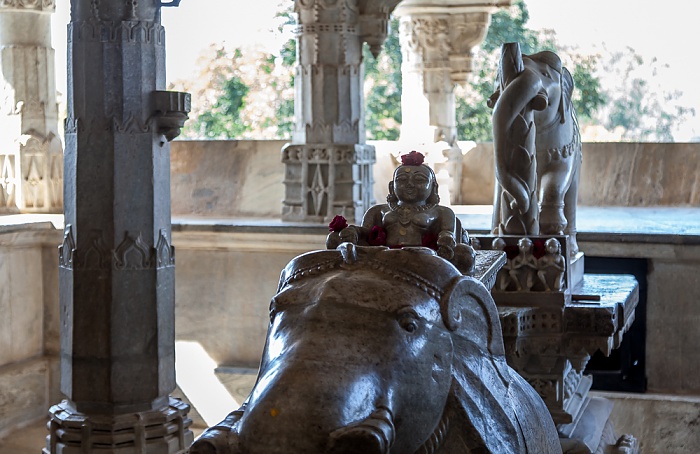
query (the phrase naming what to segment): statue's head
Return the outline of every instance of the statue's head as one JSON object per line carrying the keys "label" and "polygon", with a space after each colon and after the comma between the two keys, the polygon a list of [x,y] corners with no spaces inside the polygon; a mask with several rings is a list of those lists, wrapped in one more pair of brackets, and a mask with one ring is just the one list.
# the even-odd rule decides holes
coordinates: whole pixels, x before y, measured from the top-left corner
{"label": "statue's head", "polygon": [[438,187],[436,178],[432,169],[423,163],[425,157],[420,152],[413,151],[400,157],[403,163],[395,170],[392,181],[389,184],[389,195],[386,201],[396,204],[399,202],[411,204],[439,204]]}
{"label": "statue's head", "polygon": [[560,117],[560,122],[564,123],[570,113],[574,83],[571,74],[562,65],[561,59],[554,53],[550,51],[542,51],[537,53],[529,55],[523,55],[523,59],[525,66],[536,66],[539,73],[543,75],[542,80],[550,100],[550,104],[556,108],[557,113]]}
{"label": "statue's head", "polygon": [[545,243],[546,252],[552,255],[557,255],[561,253],[561,246],[559,242],[556,238],[549,238]]}
{"label": "statue's head", "polygon": [[518,247],[521,253],[526,254],[531,253],[533,247],[533,243],[530,239],[525,237],[526,238],[521,238],[518,242]]}

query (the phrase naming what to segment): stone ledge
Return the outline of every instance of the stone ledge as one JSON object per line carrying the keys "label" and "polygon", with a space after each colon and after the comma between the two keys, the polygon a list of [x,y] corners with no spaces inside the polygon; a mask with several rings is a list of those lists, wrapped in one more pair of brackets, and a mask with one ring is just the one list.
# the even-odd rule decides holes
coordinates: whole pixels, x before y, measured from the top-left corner
{"label": "stone ledge", "polygon": [[638,394],[592,391],[589,395],[607,398],[614,402],[614,406],[611,417],[618,435],[628,433],[636,437],[640,442],[641,451],[645,454],[680,454],[700,452],[700,431],[698,427],[700,423],[700,395],[650,394]]}
{"label": "stone ledge", "polygon": [[48,397],[49,369],[46,358],[41,357],[27,360],[0,367],[0,438],[18,427],[29,424],[39,419],[46,417],[49,402]]}

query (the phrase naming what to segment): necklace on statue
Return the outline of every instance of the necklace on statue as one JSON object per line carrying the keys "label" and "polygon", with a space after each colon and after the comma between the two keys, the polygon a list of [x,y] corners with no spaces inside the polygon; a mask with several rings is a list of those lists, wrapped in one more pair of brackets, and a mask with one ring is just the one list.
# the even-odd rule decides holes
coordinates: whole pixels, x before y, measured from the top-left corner
{"label": "necklace on statue", "polygon": [[414,214],[421,212],[427,211],[437,206],[433,202],[432,204],[416,205],[399,205],[394,202],[389,202],[388,204],[390,209],[398,214],[399,219],[399,223],[403,225],[407,225],[411,223]]}

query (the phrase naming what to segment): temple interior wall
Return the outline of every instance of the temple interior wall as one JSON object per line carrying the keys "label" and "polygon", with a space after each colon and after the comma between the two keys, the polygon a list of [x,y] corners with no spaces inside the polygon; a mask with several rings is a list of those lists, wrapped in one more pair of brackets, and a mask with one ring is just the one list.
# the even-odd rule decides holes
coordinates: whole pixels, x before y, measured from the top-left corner
{"label": "temple interior wall", "polygon": [[[176,286],[176,338],[199,342],[219,366],[256,366],[262,351],[268,319],[269,298],[275,293],[280,271],[291,258],[303,252],[324,247],[325,228],[316,226],[283,227],[278,218],[283,195],[283,167],[279,160],[282,141],[258,142],[172,142],[172,180],[173,242],[177,249]],[[620,407],[657,416],[628,417],[615,410],[625,431],[638,434],[648,448],[680,421],[687,421],[700,410],[700,353],[696,348],[700,341],[700,245],[668,242],[605,242],[582,239],[579,246],[590,256],[647,258],[649,265],[648,283],[646,361],[649,391],[662,396],[654,399],[641,396],[620,397]],[[58,384],[59,327],[57,245],[61,242],[62,226],[30,221],[22,225],[0,227],[0,334],[0,433],[45,416],[48,406],[59,399]],[[700,144],[584,144],[585,157],[580,204],[633,205],[636,199],[645,206],[700,206]],[[490,204],[490,188],[477,197],[476,187],[486,184],[471,175],[487,178],[493,172],[483,166],[488,154],[487,144],[467,152],[462,194],[470,203]],[[379,149],[375,174],[376,200],[382,200],[393,168],[392,158]],[[683,441],[700,451],[700,437],[691,433]],[[235,223],[235,219],[263,218],[258,223]]]}

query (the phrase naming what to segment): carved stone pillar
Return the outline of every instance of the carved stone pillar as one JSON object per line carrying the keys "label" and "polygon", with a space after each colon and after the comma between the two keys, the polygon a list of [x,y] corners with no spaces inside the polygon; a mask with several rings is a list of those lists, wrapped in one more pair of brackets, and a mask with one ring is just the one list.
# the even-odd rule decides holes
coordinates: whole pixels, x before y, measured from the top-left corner
{"label": "carved stone pillar", "polygon": [[50,16],[55,10],[55,0],[3,0],[0,4],[0,207],[0,213],[33,212],[60,212],[62,208],[62,179],[63,149],[57,132],[58,120],[54,67],[54,51],[51,46]]}
{"label": "carved stone pillar", "polygon": [[72,0],[71,21],[68,28],[68,115],[66,126],[65,234],[59,253],[61,325],[61,389],[68,399],[50,409],[50,433],[44,453],[185,453],[193,438],[186,405],[168,396],[175,387],[174,346],[174,250],[171,245],[169,140],[175,137],[186,119],[190,101],[188,93],[165,92],[165,34],[160,22],[160,0]]}
{"label": "carved stone pillar", "polygon": [[455,84],[465,84],[472,69],[472,49],[482,41],[486,35],[492,14],[499,7],[509,6],[512,0],[404,0],[396,9],[395,14],[401,17],[400,28],[400,38],[403,56],[402,71],[403,84],[401,141],[413,147],[444,141],[443,156],[433,160],[445,162],[436,167],[444,167],[449,175],[451,203],[459,203],[462,158],[462,154],[458,146],[454,90]]}
{"label": "carved stone pillar", "polygon": [[295,0],[295,7],[298,17],[297,44],[298,62],[295,78],[295,129],[292,143],[284,147],[282,160],[285,165],[285,195],[282,218],[289,221],[325,222],[338,213],[355,222],[359,222],[363,214],[372,204],[372,165],[375,161],[374,147],[365,144],[362,46],[367,40],[373,53],[378,54],[386,35],[389,14],[399,0],[351,0],[340,2],[329,0]]}

